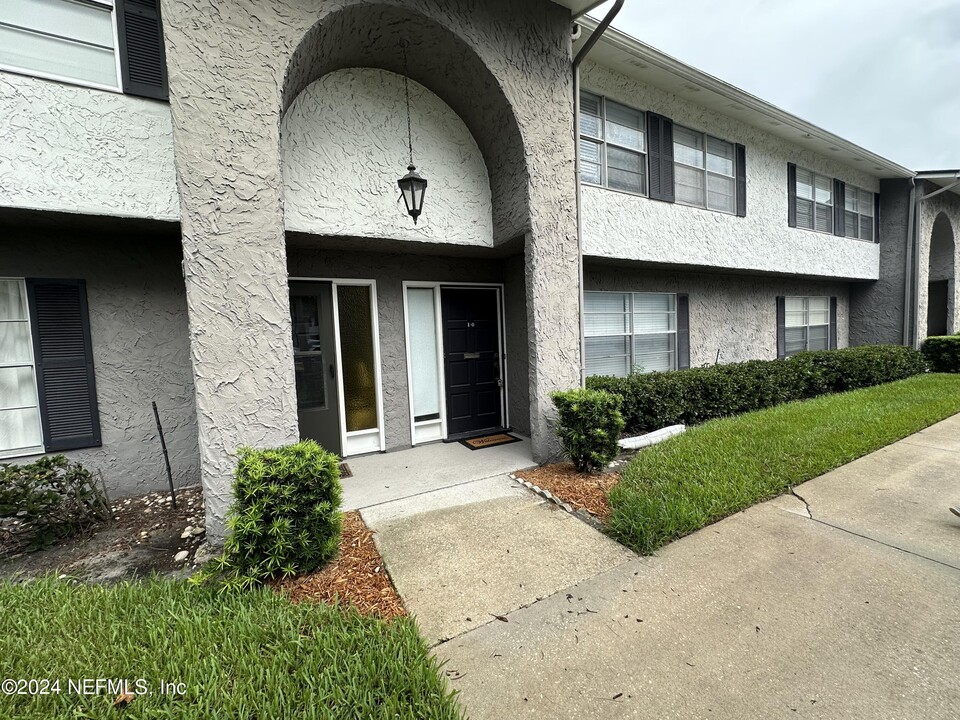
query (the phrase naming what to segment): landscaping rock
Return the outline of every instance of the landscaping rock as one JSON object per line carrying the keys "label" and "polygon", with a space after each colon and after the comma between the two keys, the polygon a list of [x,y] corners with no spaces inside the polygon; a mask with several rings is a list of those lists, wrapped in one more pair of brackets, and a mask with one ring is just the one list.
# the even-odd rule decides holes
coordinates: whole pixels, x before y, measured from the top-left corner
{"label": "landscaping rock", "polygon": [[174,557],[174,561],[179,563],[186,561],[189,556],[189,551],[184,550],[177,553]]}

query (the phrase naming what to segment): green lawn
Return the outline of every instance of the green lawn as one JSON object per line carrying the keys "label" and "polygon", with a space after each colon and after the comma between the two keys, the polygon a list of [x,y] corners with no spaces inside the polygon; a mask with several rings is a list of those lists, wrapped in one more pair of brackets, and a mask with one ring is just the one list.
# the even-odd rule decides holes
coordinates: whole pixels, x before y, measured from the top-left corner
{"label": "green lawn", "polygon": [[[154,581],[110,586],[87,586],[47,578],[21,586],[0,582],[0,678],[60,679],[60,693],[34,697],[0,694],[0,717],[50,720],[56,718],[235,718],[265,720],[276,718],[458,718],[461,713],[411,620],[387,623],[325,605],[293,604],[269,590],[221,594],[181,582]],[[127,679],[133,685],[143,678],[152,694],[138,696],[122,711],[112,707],[116,692],[93,695],[70,694],[68,679]],[[184,683],[185,695],[159,695],[159,682]]]}
{"label": "green lawn", "polygon": [[612,511],[607,523],[612,536],[639,552],[649,553],[661,546],[753,504],[778,495],[797,485],[911,434],[960,411],[960,375],[928,374],[879,386],[797,402],[706,423],[640,453],[624,471],[621,482],[609,492]]}

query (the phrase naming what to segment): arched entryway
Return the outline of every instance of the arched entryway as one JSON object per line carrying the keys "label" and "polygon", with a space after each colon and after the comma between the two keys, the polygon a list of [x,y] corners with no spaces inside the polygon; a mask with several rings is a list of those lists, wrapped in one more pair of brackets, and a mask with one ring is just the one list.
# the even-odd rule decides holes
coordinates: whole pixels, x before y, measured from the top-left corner
{"label": "arched entryway", "polygon": [[956,330],[954,300],[955,292],[955,277],[954,273],[955,243],[954,233],[947,215],[942,212],[937,215],[933,225],[930,243],[928,285],[927,320],[926,336],[953,334]]}

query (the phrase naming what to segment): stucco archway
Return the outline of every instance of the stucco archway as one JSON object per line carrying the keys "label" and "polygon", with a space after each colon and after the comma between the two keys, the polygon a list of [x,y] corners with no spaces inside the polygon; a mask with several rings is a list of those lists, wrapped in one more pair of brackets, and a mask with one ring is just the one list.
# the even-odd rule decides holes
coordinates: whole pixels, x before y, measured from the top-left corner
{"label": "stucco archway", "polygon": [[926,336],[951,334],[957,331],[955,300],[956,283],[955,274],[955,234],[949,219],[943,211],[935,217],[931,233],[928,266],[927,309],[927,319]]}
{"label": "stucco archway", "polygon": [[351,5],[328,14],[310,28],[292,54],[285,74],[282,92],[282,113],[313,82],[334,71],[346,68],[376,68],[403,75],[404,67],[400,39],[409,41],[407,71],[409,77],[438,96],[460,117],[477,143],[488,169],[492,199],[494,243],[499,244],[523,234],[530,227],[529,178],[522,136],[512,107],[495,75],[466,40],[435,20],[408,8],[383,3]]}

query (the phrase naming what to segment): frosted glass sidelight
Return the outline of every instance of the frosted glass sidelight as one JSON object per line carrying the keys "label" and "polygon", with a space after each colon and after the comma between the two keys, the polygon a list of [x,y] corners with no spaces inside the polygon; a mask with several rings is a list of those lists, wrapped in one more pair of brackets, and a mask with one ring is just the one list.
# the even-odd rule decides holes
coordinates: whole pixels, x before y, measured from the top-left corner
{"label": "frosted glass sidelight", "polygon": [[430,288],[408,288],[407,293],[409,339],[414,418],[428,419],[424,416],[438,415],[440,411],[440,387],[439,368],[437,360],[438,350],[434,289]]}
{"label": "frosted glass sidelight", "polygon": [[338,303],[343,391],[344,397],[344,414],[347,433],[378,428],[375,352],[372,321],[371,287],[341,285],[336,288]]}

